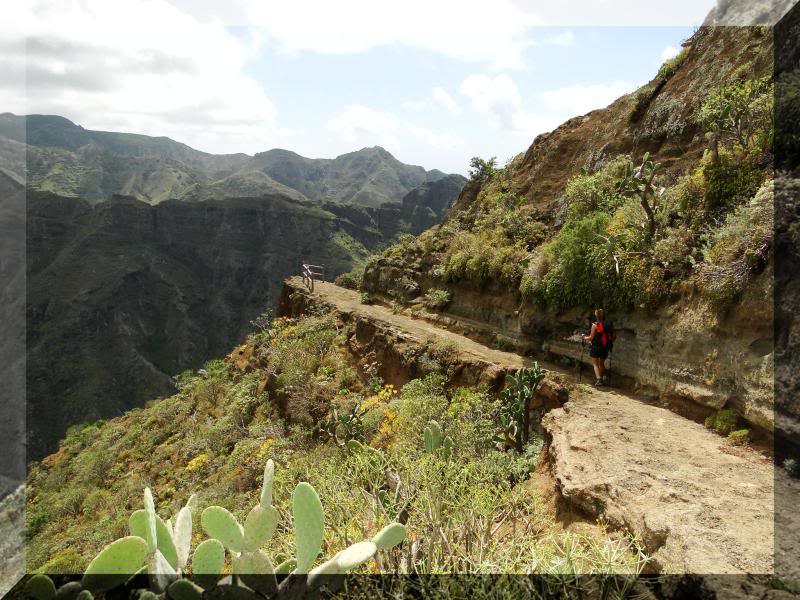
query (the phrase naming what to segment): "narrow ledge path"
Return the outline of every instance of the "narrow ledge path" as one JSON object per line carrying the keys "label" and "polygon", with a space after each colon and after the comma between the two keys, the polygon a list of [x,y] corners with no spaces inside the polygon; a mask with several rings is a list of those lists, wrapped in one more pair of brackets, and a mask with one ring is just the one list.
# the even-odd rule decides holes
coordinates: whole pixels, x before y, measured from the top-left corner
{"label": "narrow ledge path", "polygon": [[[781,488],[800,493],[796,480],[790,480],[764,456],[747,447],[736,446],[697,423],[613,389],[597,389],[589,385],[574,383],[574,374],[567,403],[546,413],[542,423],[549,437],[548,458],[558,491],[571,508],[638,537],[651,558],[654,571],[662,573],[772,573],[774,569],[774,494],[776,477],[780,477]],[[330,305],[337,311],[381,322],[423,343],[430,341],[451,342],[461,354],[496,365],[500,369],[518,369],[533,364],[532,359],[489,347],[455,332],[442,329],[429,322],[392,311],[383,305],[362,305],[359,293],[326,282],[316,282],[314,292],[309,292],[298,277],[286,281],[292,292],[305,294],[312,302]],[[800,519],[782,516],[781,523],[800,534]]]}

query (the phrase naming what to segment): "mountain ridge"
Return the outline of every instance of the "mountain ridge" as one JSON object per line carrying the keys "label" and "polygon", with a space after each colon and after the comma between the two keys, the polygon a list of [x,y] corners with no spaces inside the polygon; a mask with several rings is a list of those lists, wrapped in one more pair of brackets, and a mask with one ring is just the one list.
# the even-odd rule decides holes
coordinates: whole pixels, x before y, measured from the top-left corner
{"label": "mountain ridge", "polygon": [[113,193],[131,195],[152,204],[171,199],[195,201],[227,197],[254,197],[275,192],[291,197],[319,202],[334,201],[377,207],[384,203],[400,202],[403,196],[417,186],[447,176],[441,171],[403,163],[381,146],[366,147],[331,158],[308,158],[290,150],[275,148],[251,155],[243,153],[213,154],[198,150],[168,137],[87,129],[62,116],[34,114],[23,116],[3,112],[0,116],[0,166],[22,178],[27,166],[12,160],[16,144],[25,144],[28,153],[27,172],[29,186],[34,189],[83,198],[93,203],[104,201]]}

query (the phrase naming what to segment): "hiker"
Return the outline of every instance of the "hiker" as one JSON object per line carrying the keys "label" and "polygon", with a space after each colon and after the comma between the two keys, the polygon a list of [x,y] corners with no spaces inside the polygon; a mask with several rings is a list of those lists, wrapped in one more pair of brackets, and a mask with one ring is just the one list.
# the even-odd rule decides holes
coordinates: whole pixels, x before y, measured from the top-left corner
{"label": "hiker", "polygon": [[594,313],[596,319],[591,328],[590,334],[583,336],[583,339],[591,343],[589,354],[591,358],[596,378],[595,386],[599,387],[606,384],[605,369],[605,361],[608,357],[612,347],[615,336],[613,330],[613,324],[605,322],[604,309],[598,308]]}

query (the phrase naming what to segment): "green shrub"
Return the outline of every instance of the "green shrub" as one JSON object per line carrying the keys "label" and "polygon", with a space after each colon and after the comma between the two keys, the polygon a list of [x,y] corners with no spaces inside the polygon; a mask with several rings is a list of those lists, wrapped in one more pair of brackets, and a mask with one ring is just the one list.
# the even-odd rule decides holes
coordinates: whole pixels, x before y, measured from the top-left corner
{"label": "green shrub", "polygon": [[372,304],[372,298],[369,292],[362,292],[360,296],[360,300],[361,304],[363,304],[367,305]]}
{"label": "green shrub", "polygon": [[510,245],[502,229],[497,228],[489,231],[469,232],[460,232],[452,239],[449,247],[440,259],[441,274],[448,281],[468,280],[480,286],[484,286],[493,281],[513,287],[518,287],[522,274],[524,261],[529,254],[522,245]]}
{"label": "green shrub", "polygon": [[27,512],[26,519],[25,538],[29,540],[31,539],[44,529],[48,521],[49,517],[46,512],[40,512],[33,514],[29,511]]}
{"label": "green shrub", "polygon": [[636,91],[633,95],[633,103],[629,117],[629,123],[637,123],[642,117],[646,111],[654,97],[657,88],[655,84],[647,84]]}
{"label": "green shrub", "polygon": [[365,267],[361,266],[355,268],[349,272],[338,275],[333,282],[337,285],[352,290],[360,290],[363,280]]}
{"label": "green shrub", "polygon": [[584,172],[572,178],[566,185],[565,194],[567,201],[566,221],[576,221],[592,213],[599,211],[612,213],[621,205],[624,200],[617,191],[617,183],[624,175],[628,157],[624,155],[620,155],[597,171],[591,174]]}
{"label": "green shrub", "polygon": [[675,56],[665,61],[659,69],[657,76],[658,79],[663,79],[671,77],[677,70],[683,62],[688,54],[689,47],[685,47]]}
{"label": "green shrub", "polygon": [[755,194],[764,179],[763,171],[747,159],[740,158],[725,152],[721,152],[716,163],[708,161],[701,167],[705,183],[704,207],[706,211],[710,213],[727,210],[740,204]]}
{"label": "green shrub", "polygon": [[471,181],[483,181],[491,177],[497,170],[497,161],[496,157],[491,157],[490,159],[486,160],[476,156],[471,158],[470,162],[469,177]]}
{"label": "green shrub", "polygon": [[750,430],[745,428],[746,429],[742,429],[731,431],[727,436],[728,441],[735,445],[745,445],[749,440]]}
{"label": "green shrub", "polygon": [[739,419],[737,414],[731,409],[720,409],[719,411],[707,417],[704,423],[706,428],[710,429],[722,435],[727,435],[734,431]]}
{"label": "green shrub", "polygon": [[611,309],[628,304],[631,296],[619,287],[620,281],[615,271],[614,260],[604,240],[609,220],[608,216],[602,213],[595,213],[569,225],[565,225],[547,246],[545,250],[551,256],[552,266],[542,279],[539,289],[542,300],[547,304],[560,310],[574,306],[602,306]]}
{"label": "green shrub", "polygon": [[769,143],[772,137],[773,119],[773,93],[774,87],[770,77],[732,82],[711,92],[700,107],[696,118],[707,131],[712,131],[720,136],[721,141],[736,145],[745,152],[755,147],[762,148]]}
{"label": "green shrub", "polygon": [[433,310],[441,310],[447,306],[452,300],[452,292],[445,289],[436,289],[432,288],[427,291],[424,296],[423,302],[425,306]]}
{"label": "green shrub", "polygon": [[773,240],[774,209],[772,181],[758,191],[751,201],[738,207],[734,212],[729,213],[721,226],[707,235],[702,250],[704,260],[697,267],[701,292],[710,300],[723,307],[728,305],[743,291],[753,275],[761,270],[768,259]]}

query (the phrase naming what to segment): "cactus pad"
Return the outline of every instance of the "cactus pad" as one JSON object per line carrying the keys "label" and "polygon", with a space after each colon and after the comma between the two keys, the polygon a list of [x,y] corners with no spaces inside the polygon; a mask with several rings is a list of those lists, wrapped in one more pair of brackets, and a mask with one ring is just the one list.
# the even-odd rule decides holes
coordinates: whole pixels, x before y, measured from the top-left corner
{"label": "cactus pad", "polygon": [[215,539],[210,539],[204,541],[197,546],[193,555],[192,562],[192,571],[195,574],[212,575],[220,575],[224,566],[225,558],[225,552],[224,547],[220,541]]}
{"label": "cactus pad", "polygon": [[86,588],[96,590],[105,590],[125,582],[130,576],[138,571],[145,564],[148,553],[148,543],[139,536],[128,536],[120,539],[106,546],[91,562],[87,568],[82,580],[82,585]]}
{"label": "cactus pad", "polygon": [[150,487],[144,489],[144,504],[147,517],[146,518],[146,528],[144,538],[148,546],[148,552],[153,553],[157,547],[157,534],[156,515],[154,501]]}
{"label": "cactus pad", "polygon": [[[175,520],[173,535],[172,537],[176,551],[177,561],[176,568],[181,568],[185,567],[188,561],[191,546],[192,526],[192,515],[191,510],[188,506],[184,506],[178,513]],[[165,556],[169,558],[165,552]]]}
{"label": "cactus pad", "polygon": [[[159,551],[163,554],[167,561],[174,569],[178,568],[178,560],[176,548],[171,535],[165,522],[157,515],[155,514],[157,547]],[[140,537],[145,539],[149,530],[147,512],[146,510],[137,510],[129,517],[129,527],[131,535]]]}
{"label": "cactus pad", "polygon": [[223,543],[226,548],[232,552],[241,552],[243,543],[243,531],[241,526],[236,519],[230,512],[223,508],[218,506],[212,506],[205,509],[201,516],[201,523],[203,528],[210,537],[218,540]]}
{"label": "cactus pad", "polygon": [[278,512],[272,505],[256,505],[250,512],[245,520],[244,529],[244,549],[247,551],[254,551],[258,549],[262,546],[270,539],[274,532],[278,521]]}
{"label": "cactus pad", "polygon": [[266,575],[274,573],[274,568],[268,556],[262,550],[258,550],[254,552],[245,552],[233,559],[232,564],[233,573],[238,574],[243,574]]}
{"label": "cactus pad", "polygon": [[406,528],[404,525],[395,522],[388,525],[381,530],[372,540],[376,545],[379,550],[387,549],[398,545],[405,539],[406,533]]}
{"label": "cactus pad", "polygon": [[296,544],[297,564],[296,571],[301,574],[306,573],[313,564],[321,549],[324,526],[324,514],[318,494],[311,485],[305,482],[300,482],[293,492],[292,499]]}
{"label": "cactus pad", "polygon": [[266,463],[264,471],[262,490],[260,501],[261,506],[266,507],[272,505],[272,493],[274,477],[274,462],[270,458]]}
{"label": "cactus pad", "polygon": [[364,541],[352,545],[337,554],[334,559],[338,568],[341,572],[346,572],[366,562],[372,558],[378,549],[376,544],[371,541]]}
{"label": "cactus pad", "polygon": [[201,600],[203,591],[204,590],[187,579],[182,578],[176,580],[169,586],[168,591],[169,597],[175,600]]}
{"label": "cactus pad", "polygon": [[27,582],[24,589],[26,594],[36,600],[53,600],[56,594],[56,590],[55,585],[51,579],[45,575],[34,575]]}

